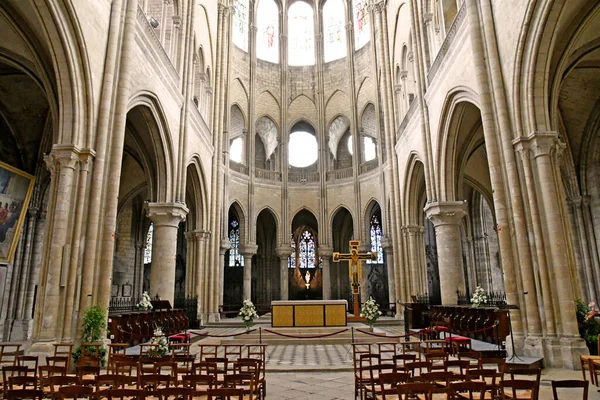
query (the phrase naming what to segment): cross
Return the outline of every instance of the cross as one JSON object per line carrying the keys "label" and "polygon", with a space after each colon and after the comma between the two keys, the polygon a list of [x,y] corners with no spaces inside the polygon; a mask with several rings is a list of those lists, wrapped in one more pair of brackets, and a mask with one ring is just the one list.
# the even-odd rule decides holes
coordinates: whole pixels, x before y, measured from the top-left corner
{"label": "cross", "polygon": [[349,264],[349,274],[353,291],[354,305],[354,315],[356,316],[360,315],[358,297],[360,286],[360,282],[362,275],[362,260],[376,260],[376,254],[371,252],[365,253],[359,253],[358,248],[360,241],[356,240],[352,240],[349,242],[350,246],[350,254],[342,254],[338,252],[334,252],[332,256],[333,262],[347,261]]}

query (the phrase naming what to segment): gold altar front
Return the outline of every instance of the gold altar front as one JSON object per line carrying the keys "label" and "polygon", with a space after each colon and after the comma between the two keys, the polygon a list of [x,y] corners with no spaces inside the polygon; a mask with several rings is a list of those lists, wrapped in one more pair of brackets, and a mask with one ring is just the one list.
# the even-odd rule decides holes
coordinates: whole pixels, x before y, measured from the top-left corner
{"label": "gold altar front", "polygon": [[272,301],[272,327],[312,327],[335,326],[347,326],[347,301],[343,300],[310,300],[306,301]]}

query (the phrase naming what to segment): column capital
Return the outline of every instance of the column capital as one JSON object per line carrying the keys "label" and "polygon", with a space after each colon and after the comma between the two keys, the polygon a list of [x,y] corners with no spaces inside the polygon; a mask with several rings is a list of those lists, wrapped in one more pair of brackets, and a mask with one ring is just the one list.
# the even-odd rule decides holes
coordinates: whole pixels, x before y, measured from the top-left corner
{"label": "column capital", "polygon": [[402,227],[402,230],[406,231],[408,233],[419,233],[424,231],[424,227],[423,227],[419,225],[406,225]]}
{"label": "column capital", "polygon": [[282,258],[286,258],[290,256],[292,252],[291,244],[283,244],[275,250],[278,257]]}
{"label": "column capital", "polygon": [[95,157],[96,156],[96,152],[92,149],[88,148],[83,148],[79,154],[80,168],[83,171],[89,171],[89,168],[92,161]]}
{"label": "column capital", "polygon": [[77,163],[80,159],[81,149],[74,145],[62,145],[54,145],[50,153],[45,155],[43,159],[52,176],[62,167],[70,168],[74,170]]}
{"label": "column capital", "polygon": [[533,132],[528,136],[515,138],[512,142],[516,151],[524,154],[531,152],[536,158],[545,155],[550,155],[555,150],[560,150],[564,145],[559,138],[557,132],[550,131],[548,132]]}
{"label": "column capital", "polygon": [[431,220],[434,226],[449,225],[457,225],[464,216],[467,215],[467,205],[466,201],[449,201],[447,202],[434,202],[427,204],[424,210],[427,218]]}
{"label": "column capital", "polygon": [[256,254],[257,254],[258,246],[254,243],[247,243],[240,246],[240,253],[241,253],[245,256],[250,256]]}
{"label": "column capital", "polygon": [[328,246],[319,246],[318,251],[319,256],[323,257],[324,258],[331,258],[331,257],[333,253],[333,248]]}
{"label": "column capital", "polygon": [[220,251],[224,252],[223,253],[230,249],[231,245],[229,239],[222,239],[220,243]]}
{"label": "column capital", "polygon": [[178,227],[180,222],[184,220],[189,210],[183,203],[147,203],[147,216],[153,223],[159,226],[167,226]]}
{"label": "column capital", "polygon": [[433,18],[433,13],[424,13],[423,16],[423,22],[426,24],[430,24],[432,22]]}

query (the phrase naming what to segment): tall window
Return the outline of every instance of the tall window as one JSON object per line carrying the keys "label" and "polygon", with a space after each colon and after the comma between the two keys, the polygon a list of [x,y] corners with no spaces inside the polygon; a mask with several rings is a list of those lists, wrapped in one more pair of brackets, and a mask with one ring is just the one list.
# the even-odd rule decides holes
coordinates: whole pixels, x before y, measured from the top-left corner
{"label": "tall window", "polygon": [[323,10],[324,44],[324,61],[327,62],[339,59],[346,56],[346,44],[345,15],[344,5],[342,0],[328,0],[325,4]]}
{"label": "tall window", "polygon": [[288,268],[292,269],[296,267],[296,255],[298,251],[298,268],[307,268],[311,269],[321,265],[321,259],[317,260],[316,257],[316,251],[314,238],[313,234],[308,231],[305,231],[299,236],[297,245],[292,237],[292,253],[288,259]]}
{"label": "tall window", "polygon": [[150,224],[150,225],[147,233],[145,246],[144,251],[144,264],[146,264],[151,263],[152,259],[152,255],[153,235],[153,223]]}
{"label": "tall window", "polygon": [[365,44],[369,42],[370,38],[370,27],[368,14],[367,7],[367,0],[353,0],[353,12],[355,44],[355,50],[362,48]]}
{"label": "tall window", "polygon": [[[376,158],[376,145],[374,139],[365,135],[363,138],[364,157],[364,161],[370,161]],[[349,135],[348,142],[348,150],[351,155],[353,155],[353,146],[352,135]]]}
{"label": "tall window", "polygon": [[289,165],[300,168],[307,167],[315,163],[318,158],[318,144],[315,136],[308,132],[302,131],[295,131],[290,134],[288,148],[289,146]]}
{"label": "tall window", "polygon": [[238,163],[243,163],[243,140],[241,137],[235,139],[231,142],[230,149],[230,160],[231,160]]}
{"label": "tall window", "polygon": [[311,6],[303,1],[297,1],[289,8],[288,21],[288,36],[289,40],[288,57],[288,63],[292,66],[296,66],[315,65],[314,36],[314,31],[313,10]]}
{"label": "tall window", "polygon": [[381,245],[382,233],[381,225],[379,219],[377,215],[373,215],[370,222],[370,230],[371,252],[378,254],[376,260],[367,260],[367,263],[372,264],[383,264],[383,250]]}
{"label": "tall window", "polygon": [[233,23],[234,27],[233,32],[233,43],[243,50],[248,52],[248,37],[249,13],[248,0],[235,0],[234,7]]}
{"label": "tall window", "polygon": [[239,228],[239,222],[236,220],[232,220],[230,223],[229,239],[230,243],[229,258],[229,266],[231,267],[244,265],[244,259],[239,252],[240,237]]}
{"label": "tall window", "polygon": [[274,63],[279,63],[279,29],[278,31],[279,10],[274,0],[260,0],[258,4],[257,17],[257,58]]}

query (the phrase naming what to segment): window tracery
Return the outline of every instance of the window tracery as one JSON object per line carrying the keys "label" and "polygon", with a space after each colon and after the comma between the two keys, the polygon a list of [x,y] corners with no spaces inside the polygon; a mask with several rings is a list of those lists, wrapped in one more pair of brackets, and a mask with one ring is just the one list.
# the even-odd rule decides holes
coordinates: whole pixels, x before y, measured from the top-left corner
{"label": "window tracery", "polygon": [[234,4],[233,21],[234,28],[232,33],[233,39],[233,43],[243,50],[248,51],[248,36],[249,15],[248,0],[236,0]]}
{"label": "window tracery", "polygon": [[328,0],[325,4],[323,10],[324,44],[324,63],[342,58],[346,56],[346,41],[345,18],[345,12],[342,0]]}
{"label": "window tracery", "polygon": [[377,215],[373,215],[370,222],[370,234],[371,248],[371,252],[376,253],[377,256],[375,260],[367,260],[367,264],[383,264],[383,251],[381,243],[382,237],[382,232],[381,225],[379,219]]}
{"label": "window tracery", "polygon": [[229,267],[235,267],[244,266],[244,257],[240,254],[239,249],[240,239],[239,222],[235,219],[230,222],[229,239],[230,244],[229,255]]}
{"label": "window tracery", "polygon": [[355,50],[358,50],[368,43],[370,39],[370,28],[368,12],[367,7],[367,0],[353,0],[353,16],[354,26],[355,46]]}
{"label": "window tracery", "polygon": [[311,6],[303,1],[297,1],[289,8],[288,17],[288,38],[289,42],[288,55],[288,64],[291,66],[307,66],[315,64],[314,37],[314,31],[313,10]]}
{"label": "window tracery", "polygon": [[274,0],[261,0],[258,4],[257,15],[257,58],[274,63],[279,63],[279,10]]}

